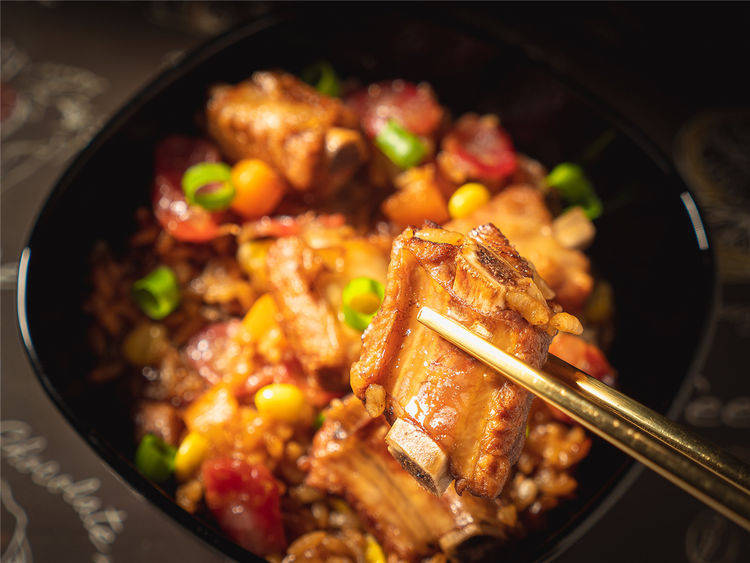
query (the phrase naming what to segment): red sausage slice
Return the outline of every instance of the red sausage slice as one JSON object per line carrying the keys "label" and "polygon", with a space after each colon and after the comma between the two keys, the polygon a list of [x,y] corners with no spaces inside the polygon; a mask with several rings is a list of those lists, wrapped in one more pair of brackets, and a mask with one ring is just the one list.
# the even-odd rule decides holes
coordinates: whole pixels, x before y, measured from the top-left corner
{"label": "red sausage slice", "polygon": [[391,118],[411,132],[420,136],[428,136],[434,133],[442,121],[444,110],[438,103],[431,88],[424,84],[417,85],[401,80],[376,83],[354,93],[346,99],[347,105],[359,115],[363,129],[371,137],[375,137]]}
{"label": "red sausage slice", "polygon": [[220,234],[219,226],[223,213],[210,213],[201,207],[188,205],[181,187],[182,174],[191,166],[203,162],[217,162],[221,159],[218,150],[211,144],[201,139],[179,136],[170,136],[159,143],[155,150],[155,176],[152,197],[154,214],[163,228],[178,240],[190,242],[207,242]]}
{"label": "red sausage slice", "polygon": [[438,158],[442,171],[450,178],[458,183],[473,180],[484,181],[491,185],[499,183],[513,173],[517,167],[516,155],[512,142],[508,134],[500,125],[496,117],[489,115],[481,117],[475,114],[466,114],[459,119],[442,141],[442,153]]}

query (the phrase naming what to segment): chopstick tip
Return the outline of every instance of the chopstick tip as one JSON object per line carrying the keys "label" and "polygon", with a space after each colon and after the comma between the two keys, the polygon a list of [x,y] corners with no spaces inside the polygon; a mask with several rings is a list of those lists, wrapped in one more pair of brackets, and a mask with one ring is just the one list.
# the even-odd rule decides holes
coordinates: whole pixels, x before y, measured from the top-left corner
{"label": "chopstick tip", "polygon": [[439,314],[430,308],[423,305],[419,310],[417,314],[417,321],[428,326],[429,326],[429,318],[434,318]]}

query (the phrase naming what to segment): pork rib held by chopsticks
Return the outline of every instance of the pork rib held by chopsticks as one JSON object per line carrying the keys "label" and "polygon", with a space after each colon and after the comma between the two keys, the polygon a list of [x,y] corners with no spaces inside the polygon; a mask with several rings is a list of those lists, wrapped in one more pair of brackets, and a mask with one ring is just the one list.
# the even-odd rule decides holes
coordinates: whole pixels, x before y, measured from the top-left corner
{"label": "pork rib held by chopsticks", "polygon": [[439,228],[407,229],[394,241],[384,302],[364,336],[363,353],[351,369],[351,387],[373,417],[383,414],[392,426],[386,440],[392,454],[423,486],[440,495],[455,478],[458,493],[465,491],[490,499],[498,496],[522,448],[531,395],[422,326],[415,318],[421,306],[428,306],[459,321],[504,350],[537,368],[545,362],[549,344],[558,329],[580,332],[580,323],[552,300],[554,294],[527,261],[523,259],[496,227],[489,224],[472,229],[466,236]]}

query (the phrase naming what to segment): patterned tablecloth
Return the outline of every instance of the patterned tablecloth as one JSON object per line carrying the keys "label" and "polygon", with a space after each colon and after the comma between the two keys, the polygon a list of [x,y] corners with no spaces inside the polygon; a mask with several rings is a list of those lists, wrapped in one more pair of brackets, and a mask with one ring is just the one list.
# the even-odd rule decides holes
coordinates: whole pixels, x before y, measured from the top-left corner
{"label": "patterned tablecloth", "polygon": [[[15,323],[15,278],[18,257],[38,210],[66,164],[113,112],[154,75],[189,49],[243,17],[252,17],[269,9],[265,4],[215,5],[158,2],[150,5],[42,4],[2,4],[2,177],[2,325],[2,403],[0,444],[2,448],[2,561],[218,561],[224,558],[127,488],[76,435],[46,397],[26,360]],[[731,97],[675,96],[675,88],[657,88],[646,71],[634,82],[597,72],[603,56],[580,41],[570,43],[551,32],[538,41],[539,50],[568,54],[566,69],[640,126],[674,159],[704,207],[719,260],[723,292],[712,347],[683,417],[685,422],[746,459],[750,459],[750,383],[746,359],[750,328],[750,108],[739,108]],[[750,559],[750,536],[650,472],[644,472],[624,497],[582,540],[559,560],[731,562]],[[607,36],[602,48],[612,48],[607,20],[588,19],[592,38]],[[540,31],[522,14],[515,30],[520,35]],[[627,40],[628,20],[623,18],[616,27]]]}

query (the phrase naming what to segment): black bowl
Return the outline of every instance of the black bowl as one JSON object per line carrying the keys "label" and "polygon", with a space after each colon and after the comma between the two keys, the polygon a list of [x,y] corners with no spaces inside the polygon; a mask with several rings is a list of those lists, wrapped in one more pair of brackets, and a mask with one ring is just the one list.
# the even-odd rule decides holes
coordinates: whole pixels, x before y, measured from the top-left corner
{"label": "black bowl", "polygon": [[[625,392],[661,412],[674,415],[685,400],[686,380],[702,350],[711,321],[716,287],[713,258],[697,207],[669,164],[640,134],[540,61],[532,61],[520,46],[509,43],[498,30],[461,12],[433,10],[429,18],[413,10],[387,6],[364,13],[337,7],[334,14],[300,9],[241,27],[206,45],[146,87],[106,125],[62,177],[39,216],[20,264],[18,302],[20,328],[31,360],[45,390],[79,433],[130,485],[199,536],[232,557],[244,560],[253,556],[225,538],[215,526],[181,510],[164,491],[138,474],[131,461],[134,448],[127,406],[116,386],[92,386],[84,378],[93,363],[85,339],[88,320],[82,310],[90,252],[96,240],[104,239],[119,249],[134,228],[134,209],[148,203],[152,171],[152,150],[158,139],[171,133],[199,133],[200,112],[208,85],[221,81],[239,81],[257,69],[280,67],[295,72],[317,59],[329,59],[342,75],[356,77],[364,82],[397,77],[432,83],[441,100],[456,114],[467,110],[499,113],[520,150],[550,165],[566,160],[583,161],[605,204],[605,213],[597,222],[598,236],[590,253],[598,274],[613,284],[616,302],[616,336],[610,356]],[[554,556],[579,538],[622,493],[637,474],[633,461],[598,440],[577,473],[580,484],[577,496],[550,513],[547,526],[502,554],[520,561]]]}

